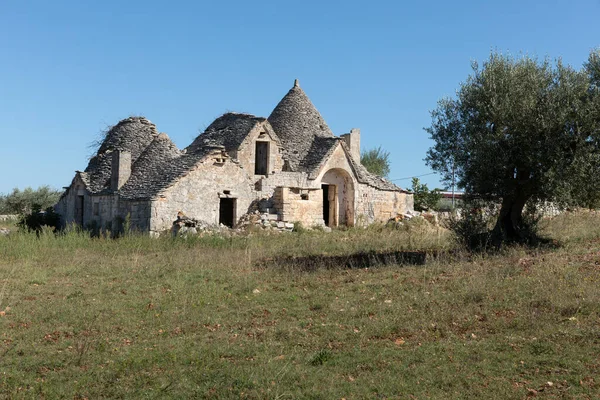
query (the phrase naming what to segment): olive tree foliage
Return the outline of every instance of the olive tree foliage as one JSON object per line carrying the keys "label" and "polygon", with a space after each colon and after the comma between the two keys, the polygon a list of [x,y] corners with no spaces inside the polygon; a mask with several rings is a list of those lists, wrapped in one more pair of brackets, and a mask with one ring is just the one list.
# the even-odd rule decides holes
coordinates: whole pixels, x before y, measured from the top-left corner
{"label": "olive tree foliage", "polygon": [[387,177],[390,171],[390,160],[389,162],[390,152],[383,150],[380,145],[379,147],[368,150],[362,152],[360,161],[363,166],[370,172],[374,174],[378,175],[382,177]]}
{"label": "olive tree foliage", "polygon": [[34,190],[30,186],[22,190],[15,188],[10,194],[4,195],[0,195],[0,214],[18,214],[22,215],[31,213],[35,210],[41,210],[52,206],[57,203],[62,192],[53,189],[46,185],[44,185]]}
{"label": "olive tree foliage", "polygon": [[511,241],[526,242],[528,229],[522,213],[527,203],[527,210],[544,201],[591,207],[599,205],[600,193],[600,136],[600,50],[592,51],[582,69],[576,70],[560,61],[541,60],[527,56],[517,58],[493,52],[483,64],[473,63],[471,74],[458,90],[455,98],[441,99],[432,114],[432,124],[426,129],[435,143],[427,153],[426,162],[449,184],[455,176],[458,187],[463,188],[467,197],[501,204],[493,232],[496,243]]}

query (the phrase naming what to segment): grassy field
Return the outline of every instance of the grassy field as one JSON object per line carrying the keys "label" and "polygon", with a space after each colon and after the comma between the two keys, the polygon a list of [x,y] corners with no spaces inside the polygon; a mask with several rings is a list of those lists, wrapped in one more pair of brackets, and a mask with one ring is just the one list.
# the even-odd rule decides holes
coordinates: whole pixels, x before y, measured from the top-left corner
{"label": "grassy field", "polygon": [[159,239],[131,236],[117,240],[93,239],[73,232],[64,236],[15,234],[0,238],[0,398],[274,398],[352,399],[375,398],[521,399],[526,397],[594,399],[600,396],[600,214],[564,214],[545,224],[545,232],[560,244],[554,249],[513,248],[497,256],[451,256],[432,259],[422,266],[382,266],[365,269],[318,268],[310,273],[283,265],[264,266],[261,261],[279,256],[338,255],[371,250],[445,250],[453,247],[446,233],[417,223],[404,230],[373,229],[225,238]]}

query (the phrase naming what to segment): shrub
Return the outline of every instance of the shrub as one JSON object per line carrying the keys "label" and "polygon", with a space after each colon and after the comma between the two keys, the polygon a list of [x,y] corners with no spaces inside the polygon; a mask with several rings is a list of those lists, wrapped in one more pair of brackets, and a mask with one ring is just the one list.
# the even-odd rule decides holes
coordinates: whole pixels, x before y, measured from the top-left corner
{"label": "shrub", "polygon": [[307,232],[307,230],[303,225],[301,222],[295,221],[297,222],[294,222],[293,232],[303,233]]}
{"label": "shrub", "polygon": [[411,191],[413,192],[414,200],[414,209],[419,212],[424,211],[437,209],[440,201],[443,197],[439,189],[430,190],[426,184],[421,184],[418,178],[413,178]]}
{"label": "shrub", "polygon": [[16,187],[9,195],[0,195],[0,214],[6,213],[13,214],[33,214],[35,209],[40,210],[53,206],[59,199],[62,192],[51,188],[48,186],[42,186],[34,190],[30,186],[21,191]]}
{"label": "shrub", "polygon": [[20,228],[26,229],[28,231],[34,231],[39,234],[42,231],[43,227],[49,227],[56,231],[60,226],[60,215],[55,212],[52,207],[49,207],[43,211],[36,205],[30,214],[22,214],[19,221],[17,224]]}
{"label": "shrub", "polygon": [[492,228],[497,212],[496,207],[484,203],[471,201],[465,204],[459,209],[451,213],[449,217],[443,221],[444,227],[451,231],[455,239],[461,247],[465,248],[472,251],[486,251],[492,243]]}

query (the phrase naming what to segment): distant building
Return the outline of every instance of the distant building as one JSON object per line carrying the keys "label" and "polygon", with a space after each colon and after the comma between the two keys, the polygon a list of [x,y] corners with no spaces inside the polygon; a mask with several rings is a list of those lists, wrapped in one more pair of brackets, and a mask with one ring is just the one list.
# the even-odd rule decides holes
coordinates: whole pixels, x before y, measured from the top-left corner
{"label": "distant building", "polygon": [[306,226],[323,225],[330,226],[364,224],[382,221],[413,209],[413,195],[384,179],[368,172],[360,163],[360,132],[357,128],[336,138],[297,82],[278,104],[268,118],[238,113],[227,113],[218,118],[184,150],[179,150],[166,134],[158,132],[154,124],[143,117],[132,117],[122,120],[108,131],[95,156],[91,158],[85,171],[77,171],[71,184],[55,207],[65,223],[74,223],[84,226],[90,224],[109,229],[117,229],[128,215],[132,228],[157,234],[170,228],[178,212],[207,223],[234,226],[242,215],[257,209],[272,214],[273,219],[289,222],[300,222]]}
{"label": "distant building", "polygon": [[447,210],[451,210],[452,208],[460,206],[462,204],[462,200],[465,193],[456,191],[455,192],[449,191],[441,191],[439,192],[442,196],[442,198],[438,204],[438,209],[443,211]]}

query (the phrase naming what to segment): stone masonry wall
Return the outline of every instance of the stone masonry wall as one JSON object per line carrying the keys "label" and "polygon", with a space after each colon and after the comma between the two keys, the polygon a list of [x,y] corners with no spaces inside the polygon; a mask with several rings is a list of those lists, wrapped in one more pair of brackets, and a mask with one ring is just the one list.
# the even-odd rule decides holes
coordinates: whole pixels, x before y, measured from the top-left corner
{"label": "stone masonry wall", "polygon": [[84,197],[83,220],[84,225],[88,223],[91,219],[92,211],[90,198],[85,188],[85,185],[78,176],[76,176],[67,192],[57,203],[54,207],[55,211],[61,215],[61,224],[64,226],[79,222],[77,213],[79,212],[78,204],[80,195]]}
{"label": "stone masonry wall", "polygon": [[283,164],[283,160],[279,144],[272,138],[276,136],[266,121],[255,126],[241,144],[236,156],[241,166],[245,169],[249,176],[254,176],[258,179],[264,175],[254,175],[255,169],[255,163],[256,141],[269,142],[269,149],[268,172],[267,176],[282,170]]}
{"label": "stone masonry wall", "polygon": [[114,195],[104,195],[102,196],[90,196],[91,208],[91,213],[89,221],[95,221],[99,228],[113,230],[113,222],[118,213],[118,198]]}
{"label": "stone masonry wall", "polygon": [[131,229],[142,232],[146,232],[150,230],[151,201],[121,201],[119,209],[120,210],[121,220],[129,216],[129,218]]}
{"label": "stone masonry wall", "polygon": [[315,186],[311,186],[308,182],[308,175],[303,172],[276,172],[268,177],[262,178],[259,185],[257,185],[265,196],[272,195],[276,187],[310,188],[310,187],[319,188]]}
{"label": "stone masonry wall", "polygon": [[379,190],[367,185],[359,184],[357,194],[357,200],[355,204],[355,212],[357,225],[364,225],[376,222],[385,222],[399,214],[403,214],[413,209],[413,195],[406,193],[386,191]]}
{"label": "stone masonry wall", "polygon": [[279,187],[275,189],[274,198],[275,207],[279,210],[282,221],[299,222],[305,227],[324,226],[323,216],[322,201],[323,192],[319,189],[311,189],[313,190]]}
{"label": "stone masonry wall", "polygon": [[186,216],[215,225],[219,223],[219,213],[220,197],[236,198],[235,217],[236,221],[244,214],[248,212],[251,204],[256,198],[253,188],[254,182],[247,176],[247,171],[228,159],[224,163],[220,163],[209,157],[201,162],[186,175],[179,179],[174,185],[162,192],[160,196],[152,202],[150,230],[153,234],[170,229],[179,211],[183,212]]}
{"label": "stone masonry wall", "polygon": [[[124,201],[119,199],[118,195],[88,195],[86,192],[84,200],[85,209],[84,214],[84,226],[88,228],[91,224],[95,224],[97,228],[116,231],[122,229],[124,220],[129,216],[130,225],[131,229],[139,231],[148,231],[149,227],[150,209],[150,201]],[[66,223],[75,222],[74,218],[70,218]]]}
{"label": "stone masonry wall", "polygon": [[[190,217],[214,226],[218,224],[221,198],[235,198],[234,223],[260,203],[263,208],[266,200],[270,221],[300,222],[307,227],[324,225],[322,184],[336,185],[338,197],[334,224],[346,225],[365,224],[388,219],[413,209],[412,195],[400,192],[380,190],[368,185],[359,183],[342,144],[335,148],[314,179],[310,179],[307,172],[282,172],[284,164],[279,140],[267,121],[257,124],[243,141],[238,151],[229,158],[210,156],[201,161],[186,174],[152,200],[134,201],[120,199],[119,194],[90,195],[78,173],[67,193],[54,207],[63,217],[63,224],[79,223],[83,214],[83,227],[95,222],[97,228],[118,230],[122,228],[122,223],[129,214],[132,228],[141,231],[150,231],[151,235],[170,229],[179,211]],[[269,154],[267,175],[254,175],[256,140],[269,142]],[[358,131],[354,131],[345,139],[350,140],[349,152],[358,149]],[[83,209],[81,214],[80,208],[81,199],[83,195]],[[356,143],[352,142],[352,133],[356,136]]]}

